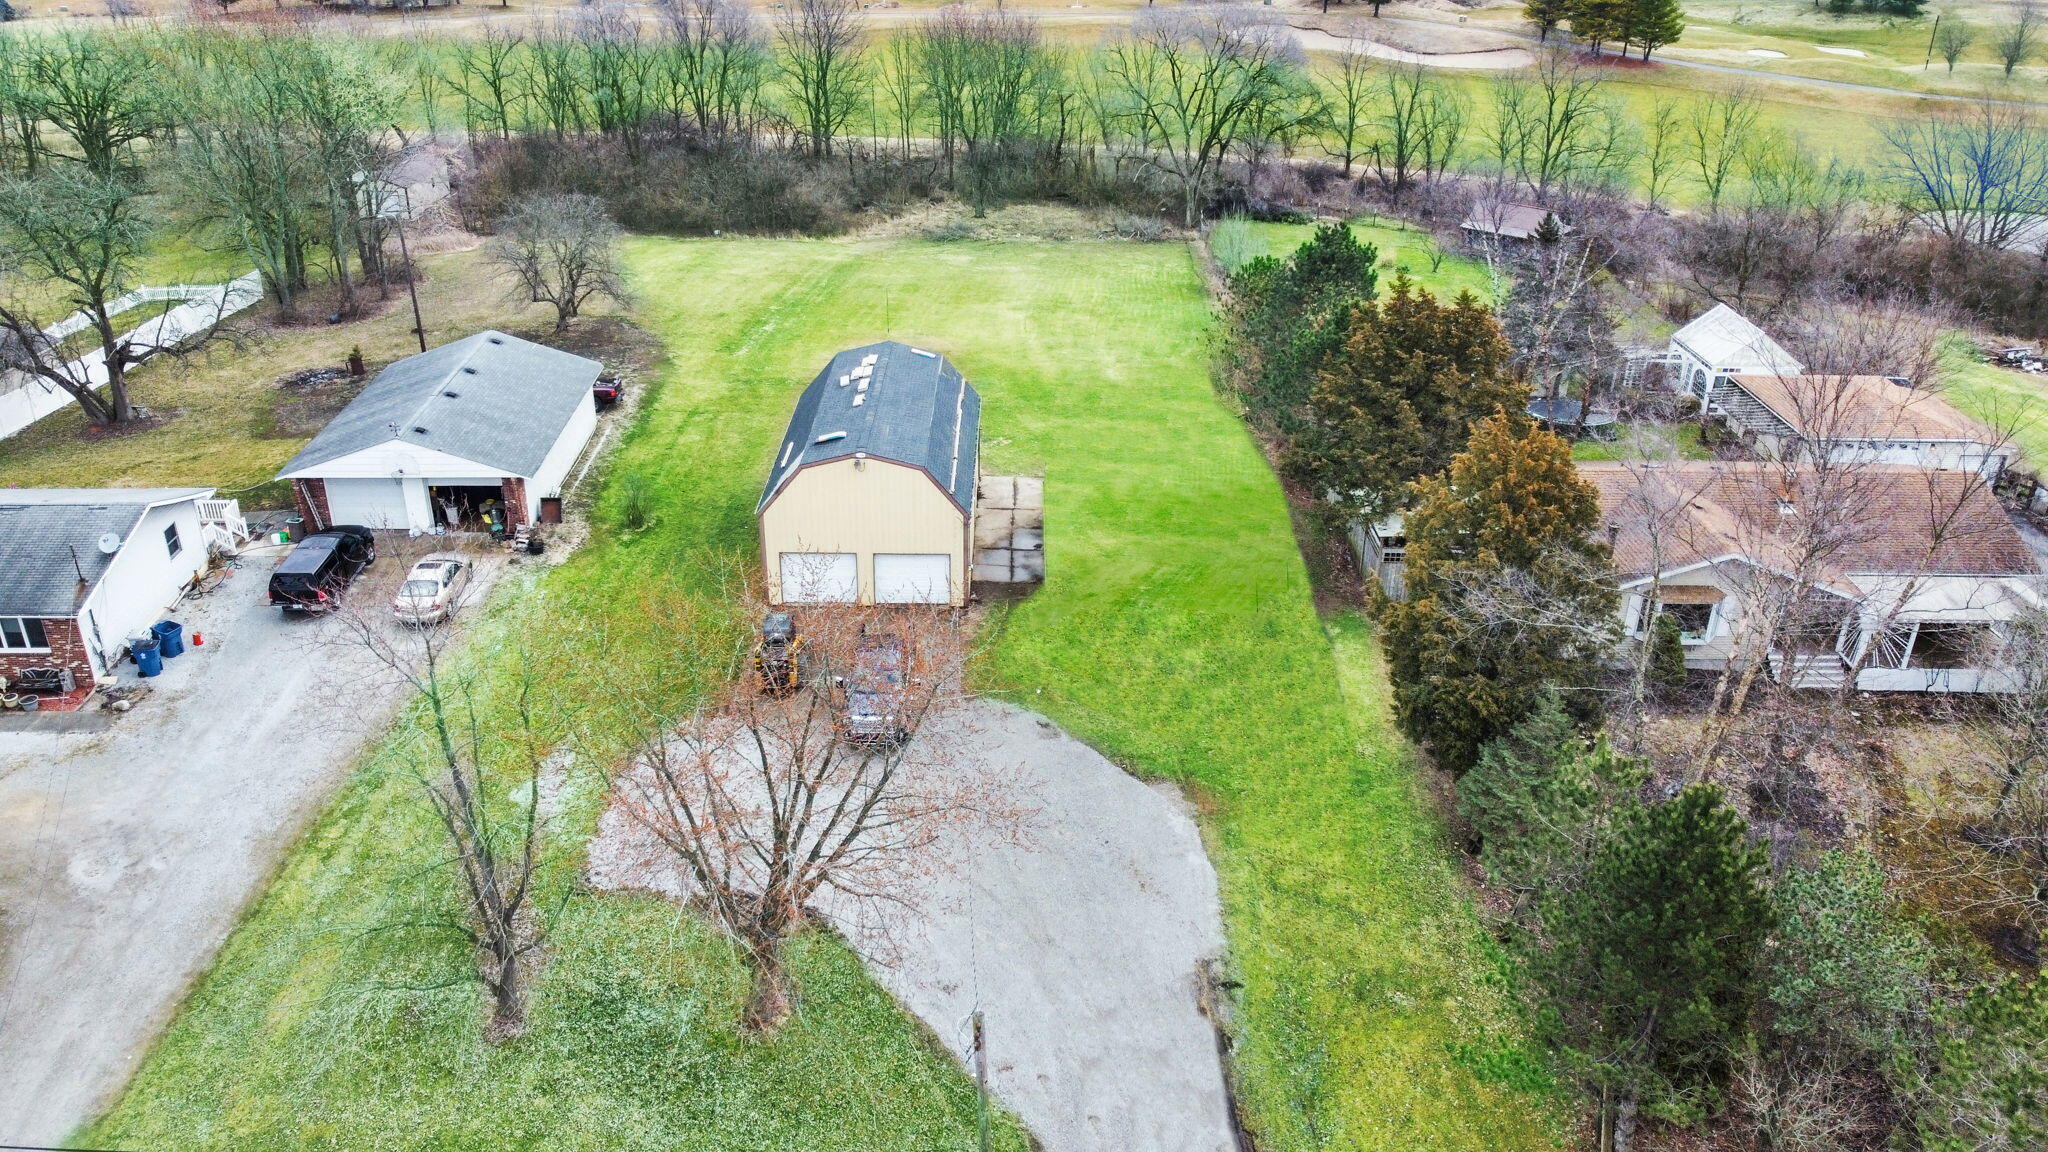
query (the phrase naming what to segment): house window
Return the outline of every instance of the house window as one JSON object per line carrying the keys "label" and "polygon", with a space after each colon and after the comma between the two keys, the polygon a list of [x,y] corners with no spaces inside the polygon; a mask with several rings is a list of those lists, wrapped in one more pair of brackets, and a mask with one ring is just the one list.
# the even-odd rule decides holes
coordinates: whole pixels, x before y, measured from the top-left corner
{"label": "house window", "polygon": [[0,617],[0,651],[45,651],[49,648],[43,621],[36,618]]}
{"label": "house window", "polygon": [[1666,603],[1661,610],[1663,615],[1671,617],[1679,626],[1681,642],[1688,645],[1702,644],[1710,637],[1718,604],[1714,603]]}
{"label": "house window", "polygon": [[179,534],[177,525],[173,523],[165,527],[163,535],[169,557],[176,557],[182,550],[182,544]]}

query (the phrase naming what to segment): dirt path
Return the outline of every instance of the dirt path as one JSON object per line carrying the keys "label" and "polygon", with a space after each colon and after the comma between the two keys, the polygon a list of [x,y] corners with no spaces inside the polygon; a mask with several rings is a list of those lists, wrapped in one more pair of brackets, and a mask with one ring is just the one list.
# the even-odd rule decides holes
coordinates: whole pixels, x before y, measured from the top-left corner
{"label": "dirt path", "polygon": [[[1232,1152],[1235,1148],[1215,1031],[1197,1006],[1203,966],[1224,947],[1215,876],[1195,825],[1176,792],[1143,784],[1033,712],[986,700],[973,703],[936,736],[942,746],[1017,770],[1016,778],[1031,781],[1029,801],[1040,809],[1028,846],[955,847],[955,867],[931,880],[916,912],[897,911],[881,926],[848,932],[879,980],[965,1061],[968,1047],[965,1022],[978,1007],[985,1015],[991,1088],[1051,1152]],[[617,808],[607,813],[590,853],[592,881],[600,886],[646,888],[682,895],[682,879],[620,863],[647,859],[646,834]]]}

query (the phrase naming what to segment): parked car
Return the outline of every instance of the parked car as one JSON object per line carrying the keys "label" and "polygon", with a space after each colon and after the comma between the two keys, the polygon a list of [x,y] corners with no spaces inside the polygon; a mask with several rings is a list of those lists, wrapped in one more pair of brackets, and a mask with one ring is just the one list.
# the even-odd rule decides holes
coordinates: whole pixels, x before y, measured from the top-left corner
{"label": "parked car", "polygon": [[438,624],[450,617],[470,579],[470,564],[457,559],[441,557],[422,560],[415,564],[399,587],[392,604],[393,614],[402,622],[420,625]]}
{"label": "parked car", "polygon": [[593,384],[592,391],[595,406],[600,409],[605,409],[614,405],[625,395],[625,382],[617,377],[607,375],[601,377]]}
{"label": "parked car", "polygon": [[338,605],[340,595],[363,569],[376,560],[375,536],[368,528],[354,525],[339,525],[304,537],[274,570],[268,587],[268,602],[288,612],[325,612]]}
{"label": "parked car", "polygon": [[895,748],[909,739],[908,719],[903,715],[906,699],[906,657],[903,639],[890,633],[863,637],[857,647],[851,675],[836,678],[834,687],[838,690],[837,727],[840,738],[853,745],[876,748]]}

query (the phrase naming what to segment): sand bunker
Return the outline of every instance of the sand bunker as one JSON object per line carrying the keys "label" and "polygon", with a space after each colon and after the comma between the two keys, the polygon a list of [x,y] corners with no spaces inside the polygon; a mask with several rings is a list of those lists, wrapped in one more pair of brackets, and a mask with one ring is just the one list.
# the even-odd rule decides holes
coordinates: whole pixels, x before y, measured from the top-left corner
{"label": "sand bunker", "polygon": [[1506,70],[1530,66],[1534,61],[1533,53],[1521,48],[1500,48],[1466,52],[1438,53],[1413,52],[1361,38],[1342,37],[1320,29],[1295,28],[1296,37],[1304,49],[1312,51],[1351,52],[1404,63],[1418,63],[1440,68],[1489,70]]}
{"label": "sand bunker", "polygon": [[1752,57],[1770,59],[1780,59],[1787,58],[1788,53],[1766,49],[1750,49],[1747,54]]}
{"label": "sand bunker", "polygon": [[1861,50],[1849,48],[1814,45],[1818,51],[1835,55],[1860,58],[1866,57],[1867,53]]}

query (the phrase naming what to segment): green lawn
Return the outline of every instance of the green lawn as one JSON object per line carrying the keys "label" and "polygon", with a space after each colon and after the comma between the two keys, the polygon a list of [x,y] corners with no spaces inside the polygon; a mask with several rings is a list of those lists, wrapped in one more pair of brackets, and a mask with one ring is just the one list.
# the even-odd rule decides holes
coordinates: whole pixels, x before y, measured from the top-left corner
{"label": "green lawn", "polygon": [[1990,364],[1961,336],[1951,336],[1942,348],[1945,397],[1962,411],[2011,436],[2032,469],[2048,469],[2048,379]]}
{"label": "green lawn", "polygon": [[[1496,289],[1492,273],[1482,261],[1450,253],[1440,254],[1435,238],[1425,231],[1397,220],[1365,216],[1350,222],[1351,231],[1362,242],[1376,246],[1382,288],[1403,272],[1419,284],[1446,298],[1467,289],[1483,300],[1494,300]],[[1216,223],[1210,238],[1212,253],[1226,272],[1231,272],[1260,256],[1287,257],[1313,234],[1314,225],[1261,222],[1234,217]]]}
{"label": "green lawn", "polygon": [[1572,458],[1578,461],[1606,461],[1640,459],[1660,459],[1672,454],[1681,459],[1710,460],[1713,454],[1701,443],[1701,427],[1696,423],[1688,422],[1672,426],[1621,423],[1613,440],[1579,439],[1572,443]]}
{"label": "green lawn", "polygon": [[[1384,708],[1384,680],[1362,625],[1338,621],[1336,651],[1315,613],[1278,484],[1208,379],[1209,309],[1189,248],[1164,244],[634,240],[643,323],[668,339],[672,364],[613,469],[592,544],[527,597],[507,600],[471,650],[487,652],[517,630],[565,702],[588,706],[593,662],[616,684],[675,679],[679,698],[703,669],[592,639],[581,628],[651,581],[675,582],[719,612],[728,574],[749,565],[754,494],[791,400],[826,355],[885,335],[945,350],[985,394],[985,468],[1044,470],[1048,497],[1048,586],[993,619],[989,686],[1050,715],[1137,773],[1182,781],[1196,797],[1220,875],[1239,991],[1237,1080],[1264,1149],[1535,1149],[1559,1143],[1557,1114],[1505,1008],[1457,871]],[[480,1005],[468,986],[409,992],[460,972],[461,952],[394,933],[363,933],[381,906],[429,906],[438,888],[428,827],[392,766],[414,733],[404,727],[368,762],[288,862],[110,1116],[80,1138],[96,1146],[210,1148],[391,1147],[964,1149],[971,1146],[972,1086],[830,939],[808,939],[799,959],[803,1011],[775,1044],[754,1046],[735,1035],[741,967],[693,918],[656,901],[573,891],[549,918],[555,942],[526,1039],[493,1051],[477,1040]],[[659,502],[653,527],[633,535],[616,530],[620,476],[643,477]],[[589,827],[596,789],[571,803],[572,829]]]}

